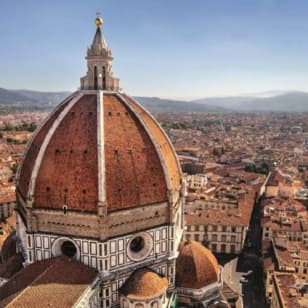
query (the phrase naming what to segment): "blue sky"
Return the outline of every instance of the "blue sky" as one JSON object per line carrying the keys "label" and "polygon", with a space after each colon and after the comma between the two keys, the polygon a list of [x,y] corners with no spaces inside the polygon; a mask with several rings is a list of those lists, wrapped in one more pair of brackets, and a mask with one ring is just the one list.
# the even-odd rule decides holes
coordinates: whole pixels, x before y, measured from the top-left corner
{"label": "blue sky", "polygon": [[34,1],[0,0],[0,87],[18,89],[23,88],[46,91],[75,90],[79,85],[79,78],[85,74],[86,67],[84,58],[87,46],[91,43],[95,30],[94,20],[96,11],[101,11],[104,20],[103,31],[115,58],[113,63],[115,75],[121,79],[121,85],[126,92],[135,95],[171,97],[193,97],[220,96],[274,90],[308,90],[308,1],[304,0],[132,0],[74,0]]}

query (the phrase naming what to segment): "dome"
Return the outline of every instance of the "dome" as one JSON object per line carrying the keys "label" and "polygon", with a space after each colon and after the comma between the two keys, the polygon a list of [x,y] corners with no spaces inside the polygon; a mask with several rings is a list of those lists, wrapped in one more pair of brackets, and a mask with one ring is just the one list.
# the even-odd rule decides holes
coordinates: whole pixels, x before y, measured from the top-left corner
{"label": "dome", "polygon": [[106,204],[107,212],[111,212],[170,201],[170,196],[180,188],[180,168],[172,145],[160,126],[149,113],[132,98],[119,92],[92,90],[81,90],[73,94],[66,99],[51,113],[38,130],[34,134],[26,149],[26,153],[17,177],[17,190],[19,197],[25,201],[30,200],[34,209],[62,210],[65,205],[68,210],[97,213],[99,203]]}
{"label": "dome", "polygon": [[177,287],[180,287],[192,289],[200,289],[218,281],[219,270],[219,266],[217,261],[214,255],[209,250],[199,243],[194,241],[187,240],[181,243],[179,251],[179,255],[176,262],[176,283]]}
{"label": "dome", "polygon": [[161,277],[153,271],[148,269],[144,268],[134,272],[128,279],[123,286],[120,291],[125,297],[132,299],[138,299],[153,298],[158,296],[162,293],[166,291],[168,287],[168,279],[164,277],[164,278]]}

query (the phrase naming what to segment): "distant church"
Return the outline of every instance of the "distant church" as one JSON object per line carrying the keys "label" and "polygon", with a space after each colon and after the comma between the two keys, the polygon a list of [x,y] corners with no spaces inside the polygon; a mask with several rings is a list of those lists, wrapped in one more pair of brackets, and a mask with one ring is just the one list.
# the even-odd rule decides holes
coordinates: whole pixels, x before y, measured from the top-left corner
{"label": "distant church", "polygon": [[212,307],[213,303],[219,301],[223,281],[221,268],[210,251],[197,242],[181,240],[184,228],[183,213],[186,191],[186,186],[176,154],[170,141],[156,120],[134,99],[121,91],[119,80],[112,75],[112,53],[105,40],[101,28],[103,21],[99,16],[95,19],[96,31],[92,44],[87,52],[87,75],[81,78],[81,88],[57,106],[34,134],[26,149],[25,155],[17,175],[17,241],[17,251],[24,257],[23,268],[10,278],[0,289],[0,307],[46,307],[47,302],[51,307],[101,307],[146,308],[190,306]]}

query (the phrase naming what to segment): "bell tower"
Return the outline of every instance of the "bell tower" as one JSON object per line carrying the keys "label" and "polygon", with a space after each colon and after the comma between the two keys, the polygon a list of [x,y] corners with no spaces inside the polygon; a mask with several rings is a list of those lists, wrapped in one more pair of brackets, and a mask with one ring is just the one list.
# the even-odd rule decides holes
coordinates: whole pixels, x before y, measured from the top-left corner
{"label": "bell tower", "polygon": [[106,42],[101,29],[103,21],[98,12],[95,22],[97,29],[91,45],[88,49],[86,58],[87,62],[87,69],[88,67],[87,75],[81,78],[81,90],[97,90],[116,91],[120,91],[119,83],[119,79],[113,76],[112,67],[112,61],[113,59],[111,50],[108,46]]}

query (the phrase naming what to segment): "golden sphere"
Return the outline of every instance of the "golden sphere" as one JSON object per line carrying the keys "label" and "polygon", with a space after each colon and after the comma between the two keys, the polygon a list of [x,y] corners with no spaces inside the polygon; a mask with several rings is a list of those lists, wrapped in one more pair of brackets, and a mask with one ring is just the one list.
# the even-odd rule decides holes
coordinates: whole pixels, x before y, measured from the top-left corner
{"label": "golden sphere", "polygon": [[100,27],[103,23],[103,21],[101,17],[98,17],[95,19],[95,23],[97,27]]}

